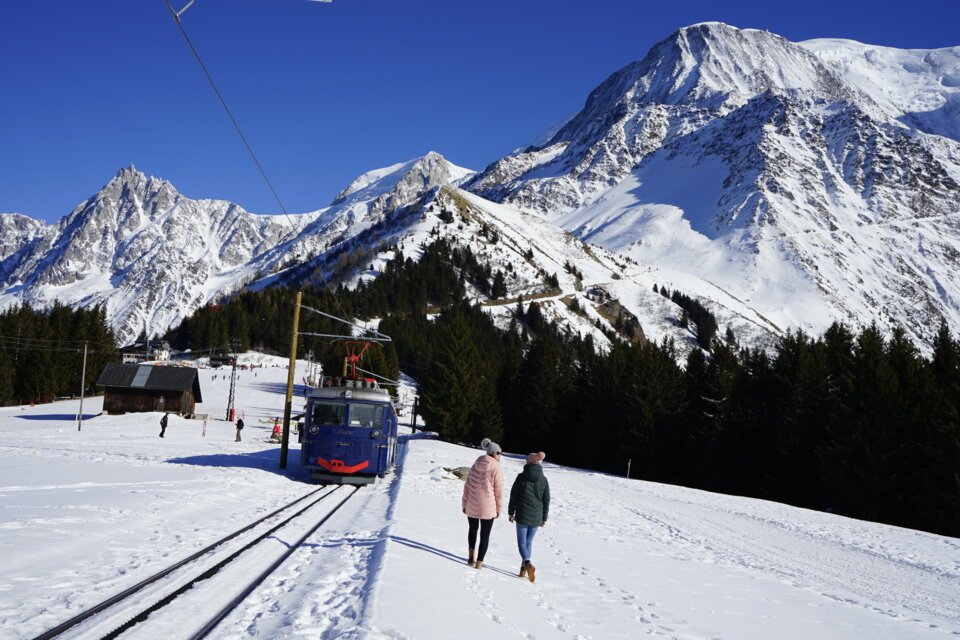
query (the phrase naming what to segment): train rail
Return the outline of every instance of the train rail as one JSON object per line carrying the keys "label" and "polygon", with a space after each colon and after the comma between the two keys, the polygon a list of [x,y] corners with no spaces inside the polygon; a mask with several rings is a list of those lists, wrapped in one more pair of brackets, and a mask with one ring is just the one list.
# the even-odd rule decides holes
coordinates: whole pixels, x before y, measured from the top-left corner
{"label": "train rail", "polygon": [[[356,493],[359,487],[346,487],[336,486],[316,489],[220,539],[208,546],[71,618],[38,636],[33,640],[46,640],[59,637],[74,629],[84,637],[93,636],[111,640],[125,633],[203,582],[208,580],[239,558],[250,556],[247,552],[283,528],[297,523],[301,517],[333,494],[345,496],[308,527],[306,531],[278,557],[272,558],[266,569],[260,570],[254,578],[246,580],[246,585],[200,627],[185,637],[196,639],[205,637]],[[275,517],[292,510],[291,514],[283,516],[280,520],[211,565],[205,566],[216,556],[218,548]],[[183,568],[202,565],[204,570],[187,579],[163,581],[167,577]],[[156,592],[149,594],[145,599],[154,603],[148,605],[137,601],[136,596],[147,594],[152,586],[157,586]],[[293,509],[318,494],[322,494],[300,508]],[[140,612],[128,613],[138,607]]]}

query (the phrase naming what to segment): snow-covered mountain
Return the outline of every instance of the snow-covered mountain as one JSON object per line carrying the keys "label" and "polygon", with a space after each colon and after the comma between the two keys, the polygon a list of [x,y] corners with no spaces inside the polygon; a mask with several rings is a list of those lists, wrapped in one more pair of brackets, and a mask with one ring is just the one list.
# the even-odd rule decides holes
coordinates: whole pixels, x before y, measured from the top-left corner
{"label": "snow-covered mountain", "polygon": [[46,224],[21,214],[0,214],[0,264],[10,256],[22,250],[29,245],[46,230]]}
{"label": "snow-covered mountain", "polygon": [[589,241],[631,257],[639,263],[681,274],[688,292],[713,300],[718,287],[781,329],[801,327],[818,333],[835,318],[855,323],[901,324],[917,340],[928,342],[941,318],[960,328],[960,286],[956,266],[960,240],[960,143],[907,126],[917,112],[895,109],[866,82],[850,82],[849,67],[833,64],[825,46],[801,46],[767,32],[708,22],[681,29],[653,47],[646,57],[616,72],[591,93],[583,109],[545,143],[524,148],[490,165],[467,183],[466,188],[483,197],[536,212]]}
{"label": "snow-covered mountain", "polygon": [[360,176],[329,208],[289,217],[251,214],[238,205],[220,200],[193,200],[178,193],[170,182],[147,176],[131,167],[122,170],[107,184],[58,223],[49,227],[24,216],[0,213],[0,229],[4,230],[0,253],[0,306],[22,301],[43,307],[55,300],[76,306],[106,305],[107,313],[123,342],[145,329],[151,333],[162,333],[201,306],[262,276],[303,260],[376,223],[385,211],[403,204],[439,184],[458,181],[468,174],[433,152],[422,158]]}
{"label": "snow-covered mountain", "polygon": [[[794,43],[768,32],[705,22],[679,30],[597,86],[578,114],[542,137],[473,175],[435,153],[358,176],[328,207],[289,218],[257,216],[227,202],[184,198],[168,183],[127,169],[58,224],[48,227],[25,218],[0,215],[0,223],[17,237],[0,244],[0,305],[21,299],[40,305],[55,299],[82,306],[105,301],[114,325],[126,339],[144,327],[159,333],[211,299],[256,281],[265,287],[282,276],[313,277],[346,251],[363,256],[362,271],[335,275],[354,279],[374,277],[396,244],[409,256],[432,238],[443,237],[472,251],[507,276],[507,299],[538,297],[559,322],[601,336],[594,324],[609,328],[611,317],[625,312],[638,320],[646,338],[692,340],[678,324],[679,310],[652,291],[654,283],[699,298],[745,344],[763,345],[790,328],[820,332],[832,321],[902,325],[915,340],[928,343],[942,318],[960,331],[960,144],[955,115],[960,86],[960,48],[904,51],[835,39]],[[505,304],[472,292],[496,314]],[[547,277],[556,274],[560,287],[546,287]]]}

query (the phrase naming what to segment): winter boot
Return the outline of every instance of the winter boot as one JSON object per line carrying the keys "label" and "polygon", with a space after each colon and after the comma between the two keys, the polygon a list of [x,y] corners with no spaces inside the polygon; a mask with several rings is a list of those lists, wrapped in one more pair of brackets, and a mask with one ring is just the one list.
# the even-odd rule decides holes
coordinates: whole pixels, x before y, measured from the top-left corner
{"label": "winter boot", "polygon": [[469,553],[467,562],[468,566],[474,566],[476,562],[475,557],[475,550],[473,549],[469,549]]}
{"label": "winter boot", "polygon": [[483,563],[483,561],[477,560],[475,564],[475,568],[478,570],[482,569]]}
{"label": "winter boot", "polygon": [[535,567],[529,560],[526,564],[526,572],[528,580],[532,583],[535,582],[535,571],[536,571]]}
{"label": "winter boot", "polygon": [[519,576],[517,577],[523,578],[527,577],[527,567],[528,561],[523,561],[519,572]]}

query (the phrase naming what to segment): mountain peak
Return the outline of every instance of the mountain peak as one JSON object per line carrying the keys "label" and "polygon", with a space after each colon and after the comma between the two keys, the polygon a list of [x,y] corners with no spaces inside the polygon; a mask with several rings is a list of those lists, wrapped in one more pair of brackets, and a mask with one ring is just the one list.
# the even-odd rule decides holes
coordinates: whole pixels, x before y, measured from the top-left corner
{"label": "mountain peak", "polygon": [[421,191],[425,191],[434,186],[449,184],[460,180],[473,172],[452,164],[440,154],[434,151],[430,151],[423,156],[401,163],[370,171],[354,179],[334,200],[334,206],[350,200],[368,200],[395,190],[400,185],[419,186]]}
{"label": "mountain peak", "polygon": [[129,166],[120,168],[114,177],[124,179],[130,178],[136,176],[143,176],[144,174],[138,170],[136,168],[134,164],[130,164]]}

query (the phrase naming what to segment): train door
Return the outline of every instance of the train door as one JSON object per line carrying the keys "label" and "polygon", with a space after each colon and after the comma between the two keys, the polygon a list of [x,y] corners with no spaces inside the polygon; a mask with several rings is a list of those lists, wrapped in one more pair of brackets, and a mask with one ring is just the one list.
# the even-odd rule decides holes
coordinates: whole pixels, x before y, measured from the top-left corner
{"label": "train door", "polygon": [[370,472],[382,473],[383,467],[383,450],[381,446],[383,431],[383,406],[378,404],[356,403],[351,403],[348,418],[348,425],[353,432],[352,439],[357,447],[357,458],[363,458],[370,461]]}

